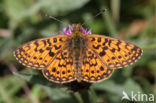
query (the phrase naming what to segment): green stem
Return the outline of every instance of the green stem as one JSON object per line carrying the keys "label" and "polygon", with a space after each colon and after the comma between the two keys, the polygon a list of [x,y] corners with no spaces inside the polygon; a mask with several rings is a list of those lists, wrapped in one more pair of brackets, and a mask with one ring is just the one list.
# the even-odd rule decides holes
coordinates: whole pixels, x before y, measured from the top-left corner
{"label": "green stem", "polygon": [[96,103],[97,101],[97,97],[93,89],[88,90],[80,91],[79,93],[83,101],[83,103]]}

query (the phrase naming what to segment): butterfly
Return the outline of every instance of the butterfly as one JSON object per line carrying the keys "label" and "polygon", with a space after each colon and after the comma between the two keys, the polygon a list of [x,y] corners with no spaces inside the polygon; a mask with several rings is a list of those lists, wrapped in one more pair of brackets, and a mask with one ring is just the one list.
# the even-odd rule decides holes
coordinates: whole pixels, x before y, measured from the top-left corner
{"label": "butterfly", "polygon": [[74,81],[80,82],[84,81],[89,83],[93,83],[100,82],[110,77],[115,69],[118,68],[122,68],[127,66],[137,61],[141,56],[143,52],[143,50],[137,46],[129,42],[122,40],[105,36],[93,34],[92,35],[91,30],[87,30],[83,28],[80,24],[72,24],[74,25],[70,25],[66,28],[65,28],[57,35],[52,36],[35,40],[34,40],[23,45],[16,50],[15,50],[14,54],[17,60],[24,65],[28,67],[35,68],[39,70],[42,70],[43,75],[50,81],[57,83],[68,83]]}

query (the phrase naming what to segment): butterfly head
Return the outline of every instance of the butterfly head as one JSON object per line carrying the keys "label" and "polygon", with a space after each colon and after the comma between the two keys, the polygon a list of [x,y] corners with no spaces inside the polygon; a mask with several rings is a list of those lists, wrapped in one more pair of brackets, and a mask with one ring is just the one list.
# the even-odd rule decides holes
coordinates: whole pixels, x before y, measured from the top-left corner
{"label": "butterfly head", "polygon": [[91,34],[91,30],[84,29],[82,26],[83,25],[77,24],[71,24],[73,25],[69,25],[66,29],[65,27],[60,33],[59,31],[59,34],[63,33],[65,35],[69,35],[78,36]]}

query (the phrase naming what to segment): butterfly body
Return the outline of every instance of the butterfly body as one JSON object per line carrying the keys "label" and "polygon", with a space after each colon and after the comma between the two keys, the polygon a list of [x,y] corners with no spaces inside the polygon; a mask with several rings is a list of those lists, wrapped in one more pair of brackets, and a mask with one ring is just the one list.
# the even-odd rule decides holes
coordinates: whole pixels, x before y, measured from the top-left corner
{"label": "butterfly body", "polygon": [[139,59],[142,54],[142,49],[141,49],[137,46],[131,43],[118,39],[100,35],[91,34],[91,31],[89,30],[84,29],[80,24],[73,24],[67,28],[63,29],[62,33],[59,35],[57,35],[45,38],[38,39],[25,44],[17,49],[14,53],[16,59],[26,66],[42,70],[44,76],[49,80],[53,82],[60,83],[68,83],[76,80],[79,82],[84,81],[89,83],[93,83],[102,81],[110,77],[115,69],[117,68],[121,68],[131,64],[135,62]]}
{"label": "butterfly body", "polygon": [[73,57],[74,61],[74,69],[75,67],[74,72],[75,72],[75,76],[78,82],[81,82],[81,64],[80,59],[81,61],[80,56],[80,54],[81,50],[80,52],[82,45],[81,38],[82,32],[80,30],[81,25],[79,24],[73,24],[73,25],[72,39],[71,39],[73,46],[72,44],[72,49],[74,56],[73,54],[74,58]]}

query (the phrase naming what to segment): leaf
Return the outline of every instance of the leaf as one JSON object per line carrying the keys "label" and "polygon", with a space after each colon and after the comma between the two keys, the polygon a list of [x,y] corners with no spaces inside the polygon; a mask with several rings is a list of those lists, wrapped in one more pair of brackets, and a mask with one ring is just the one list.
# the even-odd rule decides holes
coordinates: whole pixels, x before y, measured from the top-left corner
{"label": "leaf", "polygon": [[15,1],[9,0],[5,0],[4,3],[5,7],[4,5],[5,9],[6,12],[10,18],[11,19],[18,21],[22,16],[28,9],[29,8],[32,6],[33,1],[29,0],[13,0]]}
{"label": "leaf", "polygon": [[122,96],[122,92],[124,91],[128,94],[132,93],[130,92],[132,91],[137,93],[138,92],[142,93],[142,91],[138,84],[133,81],[132,79],[128,79],[125,83],[121,85],[122,84],[115,84],[115,82],[111,80],[106,80],[100,83],[96,84],[94,84],[92,88],[94,88],[96,90],[103,90],[109,92],[110,92],[117,95]]}
{"label": "leaf", "polygon": [[54,17],[55,16],[59,14],[60,15],[61,13],[61,15],[66,12],[71,11],[75,9],[79,8],[86,4],[89,0],[46,0],[42,1],[44,0],[39,0],[35,2],[28,0],[16,0],[12,1],[8,0],[5,0],[4,3],[6,8],[5,9],[8,14],[9,15],[11,19],[13,19],[17,21],[21,20],[23,18],[31,16],[37,13],[44,8],[48,13],[52,13]]}
{"label": "leaf", "polygon": [[0,82],[1,80],[0,85],[0,103],[1,103],[1,102],[1,98],[3,102],[2,103],[4,102],[7,103],[14,103],[12,101],[15,99],[13,98],[15,94],[17,94],[19,90],[20,90],[22,86],[18,79],[14,76],[12,75],[7,75],[9,76],[5,76],[5,78],[0,78]]}
{"label": "leaf", "polygon": [[90,1],[88,0],[51,0],[47,2],[47,9],[45,9],[49,12],[47,13],[52,13],[54,15],[61,15],[70,11],[72,11],[76,9],[80,8],[88,2]]}
{"label": "leaf", "polygon": [[67,92],[66,88],[62,88],[56,89],[58,88],[52,88],[44,86],[43,87],[44,91],[45,91],[51,100],[55,103],[78,103],[78,101],[75,97],[71,96],[71,93],[69,92]]}
{"label": "leaf", "polygon": [[6,86],[2,86],[4,85],[0,83],[0,100],[1,98],[0,102],[13,103],[12,100],[13,100],[9,93],[7,92],[8,90],[4,87]]}
{"label": "leaf", "polygon": [[43,76],[38,74],[38,76],[36,73],[36,75],[29,73],[30,74],[19,73],[15,72],[17,73],[14,72],[13,74],[23,79],[33,83],[35,84],[36,83],[42,85],[44,85],[54,87],[60,87],[60,86],[54,83],[49,81],[44,77]]}

